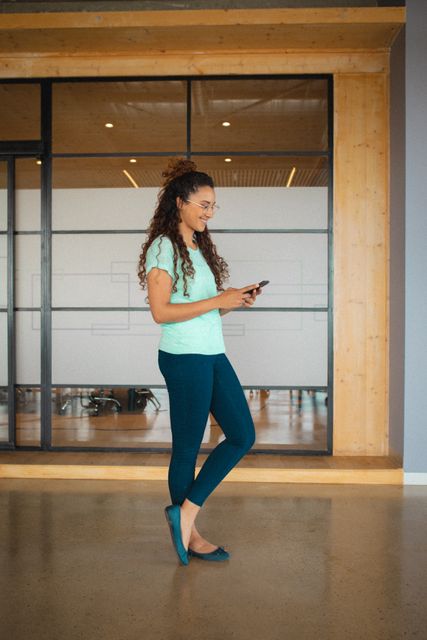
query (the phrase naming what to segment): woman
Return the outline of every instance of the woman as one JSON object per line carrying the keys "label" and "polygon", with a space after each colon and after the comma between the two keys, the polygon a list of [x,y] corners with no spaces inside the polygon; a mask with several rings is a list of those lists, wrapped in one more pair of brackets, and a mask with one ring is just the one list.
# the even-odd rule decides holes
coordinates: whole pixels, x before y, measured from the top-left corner
{"label": "woman", "polygon": [[[250,307],[256,299],[258,283],[239,289],[230,287],[224,291],[222,284],[228,277],[227,263],[218,255],[207,228],[208,222],[217,208],[213,180],[208,174],[198,171],[194,162],[180,158],[170,160],[167,170],[163,172],[164,183],[159,195],[156,209],[148,229],[148,236],[140,255],[138,276],[143,290],[148,284],[148,299],[153,320],[163,326],[158,355],[158,364],[168,389],[172,435],[172,452],[168,474],[168,484],[172,502],[165,511],[175,549],[182,564],[188,564],[190,556],[208,560],[226,560],[230,554],[224,549],[205,540],[196,529],[195,519],[206,498],[253,445],[255,441],[255,429],[246,398],[237,376],[225,353],[221,316],[236,307]],[[210,411],[225,434],[225,438],[209,455],[195,480],[195,466]]]}

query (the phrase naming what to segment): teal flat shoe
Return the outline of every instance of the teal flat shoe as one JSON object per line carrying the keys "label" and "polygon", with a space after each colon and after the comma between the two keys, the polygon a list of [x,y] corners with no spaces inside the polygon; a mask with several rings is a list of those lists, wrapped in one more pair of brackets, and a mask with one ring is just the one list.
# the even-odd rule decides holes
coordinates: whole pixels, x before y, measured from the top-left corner
{"label": "teal flat shoe", "polygon": [[197,552],[189,548],[188,551],[188,557],[194,557],[210,561],[221,561],[226,560],[230,558],[230,554],[222,547],[218,547],[218,548],[211,552],[207,553],[203,553]]}
{"label": "teal flat shoe", "polygon": [[169,527],[173,544],[179,559],[182,564],[187,565],[189,564],[188,554],[182,542],[180,520],[180,509],[179,505],[170,505],[165,508],[165,514]]}

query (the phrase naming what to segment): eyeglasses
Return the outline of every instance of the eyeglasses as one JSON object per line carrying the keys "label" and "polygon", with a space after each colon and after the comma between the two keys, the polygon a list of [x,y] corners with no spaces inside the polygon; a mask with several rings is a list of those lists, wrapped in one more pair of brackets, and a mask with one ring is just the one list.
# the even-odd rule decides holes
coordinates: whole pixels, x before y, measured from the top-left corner
{"label": "eyeglasses", "polygon": [[204,212],[208,212],[210,208],[214,214],[218,209],[220,209],[219,205],[215,204],[203,204],[187,199],[186,202],[190,202],[197,205],[198,206],[203,209]]}

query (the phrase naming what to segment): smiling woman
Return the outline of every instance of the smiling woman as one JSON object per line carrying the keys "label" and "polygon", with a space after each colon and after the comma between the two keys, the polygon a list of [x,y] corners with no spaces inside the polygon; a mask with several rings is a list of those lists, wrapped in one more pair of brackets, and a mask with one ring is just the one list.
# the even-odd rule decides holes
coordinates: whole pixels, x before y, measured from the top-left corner
{"label": "smiling woman", "polygon": [[[229,276],[226,262],[218,254],[210,236],[206,223],[211,215],[204,209],[213,210],[215,196],[213,179],[206,173],[198,171],[195,163],[185,159],[171,159],[167,169],[162,173],[164,180],[163,186],[159,194],[158,205],[147,230],[148,238],[140,255],[138,276],[141,285],[144,289],[147,273],[145,264],[147,252],[154,240],[161,235],[167,236],[173,244],[175,268],[178,256],[182,262],[183,292],[187,296],[187,278],[195,276],[194,268],[188,249],[198,249],[209,267],[218,290],[223,290],[223,282]],[[174,288],[178,277],[176,269],[174,269]]]}
{"label": "smiling woman", "polygon": [[[206,225],[216,207],[213,179],[207,174],[199,171],[193,162],[184,159],[172,160],[164,174],[165,180],[139,261],[141,286],[148,284],[150,309],[155,322],[163,325],[158,354],[158,366],[165,380],[169,396],[172,443],[172,453],[168,475],[169,487],[172,503],[165,510],[175,548],[182,563],[188,565],[188,555],[192,553],[209,560],[225,560],[230,556],[223,548],[213,545],[202,538],[195,528],[194,523],[198,511],[212,491],[255,443],[255,428],[243,389],[225,351],[220,310],[253,304],[257,292],[246,293],[247,286],[241,289],[230,288],[221,294],[223,281],[228,275],[227,264],[217,253]],[[195,466],[209,414],[213,414],[226,437],[211,452],[194,481]]]}

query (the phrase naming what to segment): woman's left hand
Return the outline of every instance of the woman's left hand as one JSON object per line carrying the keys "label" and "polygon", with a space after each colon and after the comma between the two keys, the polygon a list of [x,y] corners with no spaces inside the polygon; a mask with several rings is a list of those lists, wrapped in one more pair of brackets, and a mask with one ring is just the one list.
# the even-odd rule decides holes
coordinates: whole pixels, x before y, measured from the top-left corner
{"label": "woman's left hand", "polygon": [[245,307],[249,307],[253,305],[256,299],[256,297],[262,293],[262,288],[258,287],[252,292],[251,296],[245,299],[243,305]]}

